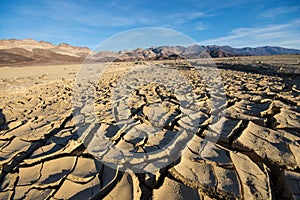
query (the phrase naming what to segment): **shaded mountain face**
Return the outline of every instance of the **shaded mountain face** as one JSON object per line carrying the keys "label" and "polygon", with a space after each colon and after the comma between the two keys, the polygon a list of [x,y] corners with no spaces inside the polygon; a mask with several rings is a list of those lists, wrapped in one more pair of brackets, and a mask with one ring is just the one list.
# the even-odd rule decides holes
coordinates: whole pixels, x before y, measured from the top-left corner
{"label": "shaded mountain face", "polygon": [[217,58],[239,56],[252,56],[265,55],[288,54],[300,54],[300,50],[266,46],[262,47],[252,48],[248,47],[244,48],[233,48],[229,46],[216,46],[218,45],[207,46],[195,45],[187,47],[177,46],[167,46],[153,47],[145,49],[139,48],[132,50],[127,50],[116,52],[107,51],[95,52],[86,47],[78,47],[63,43],[58,45],[54,45],[50,43],[42,41],[39,42],[31,39],[19,40],[12,39],[10,40],[0,40],[0,65],[21,65],[44,64],[56,64],[79,63],[83,62],[89,54],[88,60],[92,62],[130,61],[157,60],[195,59],[200,58]]}
{"label": "shaded mountain face", "polygon": [[239,48],[233,48],[229,46],[207,46],[206,49],[221,51],[226,52],[230,54],[241,56],[262,56],[269,55],[288,54],[300,54],[300,50],[294,49],[290,49],[279,47],[268,46],[252,48],[251,47]]}
{"label": "shaded mountain face", "polygon": [[0,51],[0,64],[7,65],[9,65],[15,63],[27,63],[33,61],[33,59],[20,55],[12,53],[9,53],[4,51]]}

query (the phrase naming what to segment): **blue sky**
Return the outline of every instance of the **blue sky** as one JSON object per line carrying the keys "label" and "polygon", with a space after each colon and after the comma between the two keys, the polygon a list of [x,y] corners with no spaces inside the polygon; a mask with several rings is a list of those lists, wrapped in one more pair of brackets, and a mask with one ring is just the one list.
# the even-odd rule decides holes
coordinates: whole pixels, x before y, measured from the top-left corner
{"label": "blue sky", "polygon": [[118,33],[132,29],[146,27],[159,27],[168,28],[185,34],[201,44],[206,45],[229,45],[235,47],[252,47],[269,45],[300,49],[300,0],[294,0],[216,0],[174,0],[170,1],[162,0],[157,1],[153,0],[107,0],[91,1],[87,0],[69,1],[50,0],[40,1],[8,1],[0,0],[0,39],[9,39],[13,38],[20,39],[29,38],[46,41],[56,44],[64,42],[72,45],[94,47],[106,39]]}

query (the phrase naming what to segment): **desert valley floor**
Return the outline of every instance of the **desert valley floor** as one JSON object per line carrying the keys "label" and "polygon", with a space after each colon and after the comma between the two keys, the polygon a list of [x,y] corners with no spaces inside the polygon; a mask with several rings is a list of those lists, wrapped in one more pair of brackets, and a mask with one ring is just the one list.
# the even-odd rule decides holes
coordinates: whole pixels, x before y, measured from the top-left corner
{"label": "desert valley floor", "polygon": [[[94,107],[99,124],[108,137],[120,148],[135,152],[144,152],[163,149],[174,132],[191,127],[197,128],[195,133],[182,151],[182,155],[167,166],[151,173],[139,173],[117,170],[101,163],[85,148],[78,135],[72,112],[72,100],[74,80],[81,65],[28,66],[24,67],[0,67],[0,199],[155,199],[280,199],[300,199],[300,76],[299,55],[291,56],[228,58],[214,60],[219,69],[207,67],[199,61],[176,63],[172,61],[137,63],[112,63],[110,70],[98,84],[95,93],[96,99]],[[191,86],[191,91],[182,92],[180,97],[158,83],[143,84],[130,99],[131,116],[136,121],[124,130],[115,128],[112,112],[113,105],[110,101],[117,80],[129,69],[150,65],[169,67],[177,70]],[[151,138],[140,140],[130,137],[129,132],[149,124],[149,115],[153,115],[150,105],[165,105],[166,123],[160,132]],[[190,93],[194,93],[193,102],[196,106],[191,108],[185,107],[178,103],[182,99],[190,99]],[[195,64],[208,71],[206,79],[194,68]],[[206,154],[203,143],[214,143]],[[213,106],[212,99],[221,99]],[[186,117],[182,114],[186,112],[190,113]]]}

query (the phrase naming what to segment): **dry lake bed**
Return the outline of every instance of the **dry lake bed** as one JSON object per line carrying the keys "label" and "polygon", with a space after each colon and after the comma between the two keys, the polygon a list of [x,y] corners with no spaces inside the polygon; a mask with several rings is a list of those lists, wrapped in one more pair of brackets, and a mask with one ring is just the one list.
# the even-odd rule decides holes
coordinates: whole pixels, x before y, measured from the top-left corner
{"label": "dry lake bed", "polygon": [[[215,59],[213,67],[209,66],[211,61],[199,60],[183,61],[133,62],[111,63],[99,81],[95,83],[93,109],[93,113],[102,132],[115,147],[136,155],[149,153],[149,159],[161,160],[155,171],[139,173],[133,170],[120,170],[105,164],[86,148],[81,137],[80,128],[74,120],[72,99],[75,91],[75,80],[81,65],[65,65],[10,67],[0,67],[0,199],[155,199],[300,199],[300,55],[286,56],[243,57]],[[135,166],[150,169],[153,163],[144,164],[137,158],[125,159],[123,166]],[[181,137],[173,138],[180,131],[190,136],[188,142]],[[174,158],[172,148],[179,148],[176,144],[182,148],[180,155]],[[134,90],[122,90],[124,85],[133,86]],[[120,124],[123,118],[128,120],[126,126]],[[142,129],[146,134],[136,136]],[[91,144],[97,148],[97,144],[91,139]],[[126,107],[122,103],[123,97],[126,101]],[[85,112],[83,108],[76,113]],[[170,83],[174,88],[165,86]],[[89,130],[89,134],[94,134],[93,130]]]}

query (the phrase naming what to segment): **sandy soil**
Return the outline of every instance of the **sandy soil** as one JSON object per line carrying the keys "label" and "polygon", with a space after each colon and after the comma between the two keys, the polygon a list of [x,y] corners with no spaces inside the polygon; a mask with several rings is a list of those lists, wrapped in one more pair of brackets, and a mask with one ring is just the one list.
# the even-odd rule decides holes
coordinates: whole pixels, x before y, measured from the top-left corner
{"label": "sandy soil", "polygon": [[[145,84],[130,96],[129,103],[130,112],[121,112],[128,117],[133,117],[134,123],[122,130],[115,127],[112,109],[115,105],[111,100],[116,83],[125,72],[136,67],[133,63],[114,63],[111,69],[97,85],[95,111],[101,129],[117,147],[132,152],[149,152],[162,149],[172,140],[172,133],[182,130],[196,130],[183,150],[182,155],[167,166],[151,173],[135,173],[131,171],[124,172],[107,166],[98,161],[85,147],[79,137],[72,113],[72,97],[74,89],[74,81],[80,65],[11,67],[0,67],[0,199],[158,199],[300,199],[300,76],[280,75],[271,70],[268,75],[258,72],[245,72],[240,68],[232,70],[227,68],[216,71],[209,69],[211,73],[206,79],[194,67],[201,66],[201,62],[193,61],[188,68],[180,67],[179,73],[184,77],[192,87],[190,91],[183,92],[178,95],[163,86],[163,79],[153,84]],[[134,131],[147,128],[151,131],[156,118],[163,119],[164,124],[159,132],[152,137],[141,140],[132,137]],[[295,57],[284,57],[276,60],[281,66],[288,63],[298,68]],[[180,102],[190,98],[191,93],[195,94],[192,101],[198,106],[183,106]],[[167,67],[178,67],[184,64],[162,61],[156,65]],[[248,62],[259,64],[268,60],[253,56]],[[158,104],[166,108],[166,113],[153,109]],[[216,61],[222,63],[240,62],[239,59]],[[128,84],[134,84],[135,79],[126,79]],[[129,160],[133,164],[140,163],[136,160]],[[156,154],[160,158],[166,155]],[[246,60],[239,63],[245,64]]]}

